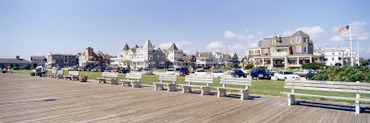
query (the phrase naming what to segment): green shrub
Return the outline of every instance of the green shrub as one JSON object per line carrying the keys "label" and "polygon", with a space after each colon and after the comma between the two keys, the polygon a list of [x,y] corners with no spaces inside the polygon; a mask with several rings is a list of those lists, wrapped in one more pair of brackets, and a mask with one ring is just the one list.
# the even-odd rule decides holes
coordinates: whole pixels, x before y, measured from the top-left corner
{"label": "green shrub", "polygon": [[306,64],[302,64],[302,69],[315,69],[316,70],[321,68],[322,67],[327,66],[323,63],[304,63]]}
{"label": "green shrub", "polygon": [[314,80],[320,80],[337,81],[356,82],[356,81],[365,82],[370,82],[370,69],[369,67],[361,66],[354,66],[356,67],[350,66],[342,66],[344,67],[336,66],[331,66],[326,69],[326,71],[318,74],[311,78]]}
{"label": "green shrub", "polygon": [[252,64],[248,64],[243,68],[247,69],[251,69],[255,66]]}

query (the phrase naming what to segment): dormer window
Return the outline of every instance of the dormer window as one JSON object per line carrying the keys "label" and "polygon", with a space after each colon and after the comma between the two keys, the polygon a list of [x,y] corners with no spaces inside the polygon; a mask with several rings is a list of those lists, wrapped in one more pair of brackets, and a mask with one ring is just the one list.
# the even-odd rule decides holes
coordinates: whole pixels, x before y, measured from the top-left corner
{"label": "dormer window", "polygon": [[276,45],[276,41],[274,39],[272,42],[272,45]]}

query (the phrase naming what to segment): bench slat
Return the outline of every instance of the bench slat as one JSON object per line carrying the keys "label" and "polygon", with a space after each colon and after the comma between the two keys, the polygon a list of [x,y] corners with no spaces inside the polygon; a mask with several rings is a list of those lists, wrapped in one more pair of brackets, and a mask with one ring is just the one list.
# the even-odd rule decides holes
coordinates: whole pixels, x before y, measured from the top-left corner
{"label": "bench slat", "polygon": [[342,92],[355,93],[359,93],[370,94],[370,91],[355,90],[339,89],[323,88],[306,87],[305,87],[289,86],[284,86],[284,88],[292,88],[296,89],[309,90],[324,91],[338,92]]}
{"label": "bench slat", "polygon": [[[355,100],[366,101],[370,101],[370,99],[360,98],[356,99],[358,98],[347,97],[343,97],[331,96],[319,95],[305,94],[299,93],[295,93],[292,95],[305,96],[316,97],[327,98],[336,99],[351,100]],[[291,94],[293,93],[287,92],[281,92],[281,94]]]}
{"label": "bench slat", "polygon": [[355,85],[357,86],[345,85],[339,85],[327,84],[311,83],[301,83],[287,82],[289,83],[284,84],[288,86],[293,86],[308,87],[314,87],[329,88],[344,89],[349,89],[364,90],[369,90],[370,88],[368,87],[361,86]]}
{"label": "bench slat", "polygon": [[325,84],[340,85],[345,85],[360,86],[366,86],[370,87],[370,83],[364,83],[348,82],[340,82],[324,81],[316,81],[308,80],[304,81],[294,80],[296,81],[292,80],[288,80],[284,82],[288,83],[286,82],[291,83],[308,83],[321,84]]}

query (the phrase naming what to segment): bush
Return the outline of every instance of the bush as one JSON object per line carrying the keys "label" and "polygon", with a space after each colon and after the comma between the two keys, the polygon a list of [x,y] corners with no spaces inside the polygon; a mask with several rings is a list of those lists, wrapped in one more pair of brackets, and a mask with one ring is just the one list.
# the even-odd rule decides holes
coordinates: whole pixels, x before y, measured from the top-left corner
{"label": "bush", "polygon": [[318,74],[311,78],[314,80],[320,80],[335,81],[339,81],[354,82],[358,81],[363,82],[370,82],[370,68],[362,66],[363,67],[355,66],[357,67],[349,66],[342,66],[344,67],[336,66],[330,66],[332,67],[328,67],[326,71]]}
{"label": "bush", "polygon": [[255,66],[252,64],[248,64],[243,68],[247,69],[251,69]]}
{"label": "bush", "polygon": [[304,63],[306,64],[302,64],[302,69],[312,69],[316,70],[321,68],[325,66],[327,66],[323,63]]}
{"label": "bush", "polygon": [[19,69],[27,69],[27,70],[32,68],[29,66],[24,66]]}

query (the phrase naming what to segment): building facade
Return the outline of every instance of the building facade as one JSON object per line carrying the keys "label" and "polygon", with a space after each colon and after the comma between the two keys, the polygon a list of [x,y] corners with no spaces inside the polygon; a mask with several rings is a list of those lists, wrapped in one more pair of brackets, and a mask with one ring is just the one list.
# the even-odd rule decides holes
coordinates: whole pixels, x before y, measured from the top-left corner
{"label": "building facade", "polygon": [[257,67],[264,67],[272,69],[272,68],[281,69],[286,69],[290,67],[293,68],[300,68],[303,63],[309,63],[313,62],[314,55],[313,54],[314,49],[313,42],[307,34],[299,30],[290,36],[286,37],[275,36],[271,38],[266,38],[259,42],[259,47],[253,48],[248,49],[248,57],[250,61]]}
{"label": "building facade", "polygon": [[41,66],[45,67],[46,65],[47,60],[45,56],[30,56],[31,62],[36,64],[37,66]]}
{"label": "building facade", "polygon": [[111,56],[100,51],[96,52],[94,52],[94,49],[90,47],[87,47],[84,52],[80,54],[78,58],[79,60],[79,65],[80,67],[87,66],[105,66],[110,64],[111,60],[111,58],[114,58],[114,56]]}
{"label": "building facade", "polygon": [[31,68],[32,66],[32,62],[31,62],[27,60],[22,59],[18,56],[15,57],[17,58],[0,58],[0,67],[1,69],[6,68],[9,66],[11,66],[13,69],[14,67],[21,68]]}
{"label": "building facade", "polygon": [[165,67],[166,63],[166,58],[165,51],[159,48],[155,48],[152,44],[149,39],[145,42],[144,46],[139,47],[137,45],[130,49],[127,43],[124,47],[122,52],[118,54],[117,58],[113,58],[111,59],[112,65],[116,65],[120,67],[140,68],[148,68],[146,67],[155,68],[153,67],[161,68]]}
{"label": "building facade", "polygon": [[[315,49],[314,55],[316,55],[318,59],[319,58],[323,58],[323,62],[328,66],[338,66],[351,65],[351,59],[350,52],[350,48],[320,48],[316,50]],[[354,65],[357,65],[358,61],[358,57],[357,57],[356,53],[352,52],[352,57],[354,60]],[[317,58],[316,60],[318,60]]]}
{"label": "building facade", "polygon": [[228,65],[230,63],[231,57],[229,54],[225,54],[216,52],[196,52],[195,56],[196,58],[196,66],[205,67],[224,67]]}
{"label": "building facade", "polygon": [[78,64],[78,59],[77,55],[65,54],[54,54],[50,53],[47,55],[47,59],[46,68],[50,69],[54,67],[61,67],[59,68],[68,67],[77,66]]}
{"label": "building facade", "polygon": [[166,66],[169,67],[180,68],[182,66],[187,66],[186,61],[186,55],[183,51],[183,50],[178,49],[178,48],[174,42],[166,51]]}

